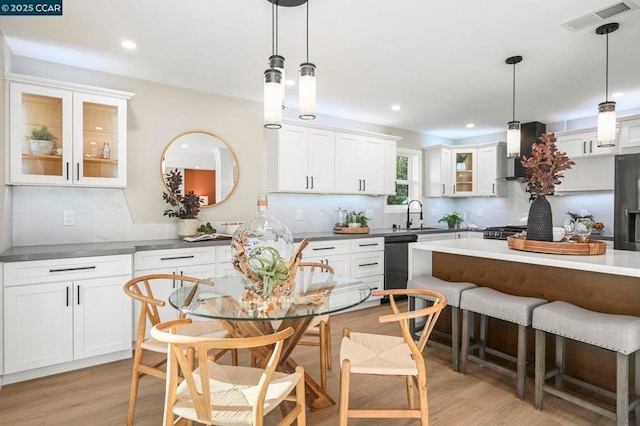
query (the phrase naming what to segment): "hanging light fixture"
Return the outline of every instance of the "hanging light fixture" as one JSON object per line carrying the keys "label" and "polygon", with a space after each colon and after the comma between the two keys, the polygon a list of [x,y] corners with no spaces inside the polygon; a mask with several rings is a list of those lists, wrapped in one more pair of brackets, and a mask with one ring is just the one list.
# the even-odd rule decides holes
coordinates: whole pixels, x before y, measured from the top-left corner
{"label": "hanging light fixture", "polygon": [[[273,1],[272,6],[272,54],[269,59],[269,67],[264,73],[264,127],[270,129],[281,129],[282,111],[284,107],[284,83],[283,78],[284,58],[276,54],[275,46],[277,37],[276,38],[274,21],[276,21],[276,16],[275,9],[277,5]],[[282,65],[282,71],[276,67]]]}
{"label": "hanging light fixture", "polygon": [[309,0],[307,0],[306,21],[306,62],[302,63],[299,68],[299,119],[312,120],[316,118],[315,114],[316,100],[316,80],[315,76],[316,68],[314,64],[309,62]]}
{"label": "hanging light fixture", "polygon": [[286,79],[285,72],[285,58],[278,53],[279,31],[279,25],[278,2],[272,4],[272,21],[273,19],[273,7],[275,7],[275,49],[274,53],[269,58],[268,64],[270,69],[275,69],[281,72],[281,108],[284,109],[285,107],[285,83]]}
{"label": "hanging light fixture", "polygon": [[521,128],[521,122],[515,120],[515,65],[523,60],[523,56],[513,56],[506,59],[506,64],[513,65],[513,91],[512,114],[512,121],[507,123],[507,157],[520,157]]}
{"label": "hanging light fixture", "polygon": [[609,48],[608,37],[609,33],[616,31],[619,27],[619,23],[610,23],[601,26],[596,29],[596,34],[601,35],[606,35],[606,61],[605,84],[605,101],[598,105],[597,139],[598,147],[610,147],[615,145],[616,117],[615,107],[616,103],[613,101],[608,101],[608,70]]}

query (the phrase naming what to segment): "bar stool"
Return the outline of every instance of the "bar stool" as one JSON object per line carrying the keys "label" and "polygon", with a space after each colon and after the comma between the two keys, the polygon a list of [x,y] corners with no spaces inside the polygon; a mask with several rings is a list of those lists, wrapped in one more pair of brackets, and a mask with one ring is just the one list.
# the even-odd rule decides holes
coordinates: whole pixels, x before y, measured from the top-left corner
{"label": "bar stool", "polygon": [[[548,302],[544,299],[509,295],[487,287],[480,287],[464,291],[461,296],[460,307],[463,311],[462,334],[461,373],[466,374],[467,370],[467,359],[493,370],[517,379],[517,395],[520,400],[524,399],[525,393],[527,344],[526,333],[527,327],[531,325],[533,309]],[[486,347],[487,327],[488,321],[486,317],[490,317],[513,323],[518,325],[517,357]],[[472,346],[469,345],[470,323],[470,314],[480,314],[480,340]],[[485,356],[487,353],[516,363],[516,372],[486,360]],[[475,349],[479,349],[479,356],[474,356],[468,352]]]}
{"label": "bar stool", "polygon": [[[635,409],[636,423],[640,422],[640,337],[640,317],[610,314],[591,311],[562,301],[556,301],[534,309],[532,326],[536,331],[535,394],[535,408],[542,410],[544,391],[612,419],[619,425],[628,425],[630,410]],[[585,343],[616,352],[616,393],[611,392],[566,375],[564,366],[565,338]],[[562,384],[566,381],[616,400],[616,411],[609,410],[564,391]],[[545,338],[547,332],[556,335],[556,366],[547,373],[545,369]],[[629,399],[629,354],[635,354],[635,395]],[[545,384],[545,379],[555,377],[555,386]]]}
{"label": "bar stool", "polygon": [[[429,275],[425,275],[415,277],[409,280],[407,284],[407,289],[419,289],[428,290],[443,294],[446,298],[451,310],[452,319],[451,324],[452,331],[451,335],[434,330],[431,334],[443,334],[450,338],[452,343],[450,348],[440,343],[430,340],[429,344],[435,346],[451,349],[452,353],[452,367],[454,371],[459,371],[460,334],[459,311],[461,293],[466,290],[477,287],[475,284],[466,282],[453,282],[445,281]],[[415,298],[409,298],[409,308],[411,311],[415,310]],[[416,331],[415,322],[411,320],[411,334],[416,337]]]}

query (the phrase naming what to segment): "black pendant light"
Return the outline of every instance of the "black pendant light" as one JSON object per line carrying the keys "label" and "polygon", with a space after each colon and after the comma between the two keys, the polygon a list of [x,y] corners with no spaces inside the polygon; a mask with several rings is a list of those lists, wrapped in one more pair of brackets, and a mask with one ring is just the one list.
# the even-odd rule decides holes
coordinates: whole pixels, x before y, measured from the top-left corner
{"label": "black pendant light", "polygon": [[283,72],[277,67],[281,65],[284,70],[284,58],[276,54],[276,48],[275,48],[277,37],[275,33],[276,9],[277,5],[274,1],[272,5],[272,54],[269,59],[269,67],[264,73],[264,127],[270,129],[280,129],[281,127],[284,93],[284,87]]}
{"label": "black pendant light", "polygon": [[505,60],[506,64],[513,65],[513,91],[512,114],[512,121],[507,123],[507,157],[520,157],[521,126],[520,121],[515,121],[515,102],[516,98],[515,93],[515,65],[519,63],[523,60],[523,56],[512,56]]}
{"label": "black pendant light", "polygon": [[315,77],[316,67],[313,63],[309,62],[309,4],[310,0],[307,0],[306,23],[306,61],[299,66],[299,119],[311,120],[316,118],[315,114],[316,98],[316,79]]}
{"label": "black pendant light", "polygon": [[611,23],[600,26],[596,30],[596,34],[606,36],[606,54],[605,87],[605,101],[598,105],[598,115],[597,138],[598,147],[610,147],[615,145],[616,131],[616,114],[615,107],[616,103],[613,101],[608,101],[608,70],[609,48],[608,37],[609,33],[615,32],[619,27],[619,23]]}

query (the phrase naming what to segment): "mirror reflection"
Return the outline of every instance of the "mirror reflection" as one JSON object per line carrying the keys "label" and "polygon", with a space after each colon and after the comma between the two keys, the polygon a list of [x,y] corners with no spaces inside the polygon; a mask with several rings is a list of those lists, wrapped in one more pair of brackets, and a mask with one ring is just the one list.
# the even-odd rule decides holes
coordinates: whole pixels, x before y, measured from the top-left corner
{"label": "mirror reflection", "polygon": [[183,175],[183,193],[193,191],[201,197],[202,207],[213,206],[227,199],[234,189],[238,179],[238,171],[237,160],[232,149],[224,140],[212,133],[201,131],[181,133],[169,143],[163,153],[161,163],[161,178],[166,187],[165,175],[169,170],[178,169]]}

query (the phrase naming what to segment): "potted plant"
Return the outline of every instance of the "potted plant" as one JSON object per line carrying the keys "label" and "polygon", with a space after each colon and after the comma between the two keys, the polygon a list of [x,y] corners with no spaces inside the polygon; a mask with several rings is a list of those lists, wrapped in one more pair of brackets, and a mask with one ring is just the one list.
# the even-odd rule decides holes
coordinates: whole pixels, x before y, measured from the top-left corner
{"label": "potted plant", "polygon": [[569,159],[566,153],[559,151],[555,143],[557,139],[553,133],[545,133],[540,138],[540,142],[533,144],[531,157],[522,156],[522,164],[526,170],[525,181],[530,192],[536,196],[530,207],[527,226],[527,239],[541,241],[553,241],[552,218],[551,207],[545,195],[554,194],[556,185],[561,184],[560,178],[564,177],[562,172],[571,168],[575,163]]}
{"label": "potted plant", "polygon": [[197,216],[200,210],[200,199],[192,190],[183,195],[181,190],[183,179],[180,171],[176,169],[165,174],[165,182],[169,192],[163,192],[163,198],[171,207],[163,212],[164,216],[179,218],[179,229],[178,234],[181,236],[191,236],[197,234],[198,223]]}
{"label": "potted plant", "polygon": [[453,229],[458,228],[460,224],[464,221],[462,215],[456,212],[454,212],[450,214],[446,214],[438,221],[441,222],[446,222],[448,226],[449,229]]}
{"label": "potted plant", "polygon": [[368,219],[362,211],[358,212],[352,211],[347,214],[346,218],[346,222],[347,226],[352,227],[361,227],[365,228],[368,227]]}
{"label": "potted plant", "polygon": [[32,153],[38,155],[48,155],[52,154],[54,147],[54,141],[58,139],[57,137],[50,132],[46,126],[43,126],[39,129],[33,129],[30,135],[26,136],[26,138],[30,139],[30,148]]}

